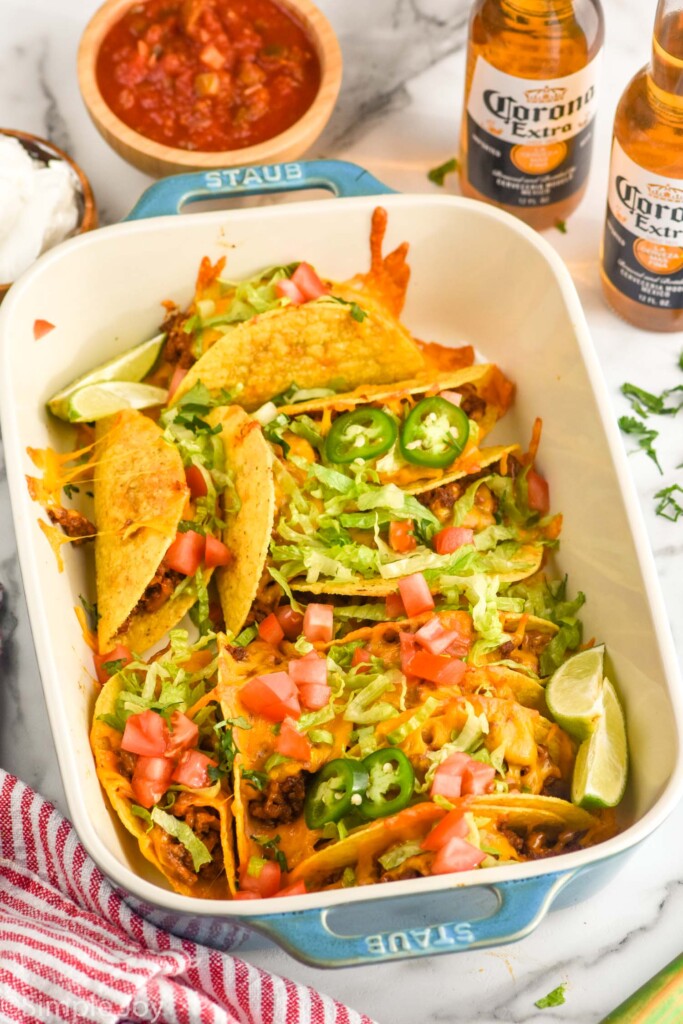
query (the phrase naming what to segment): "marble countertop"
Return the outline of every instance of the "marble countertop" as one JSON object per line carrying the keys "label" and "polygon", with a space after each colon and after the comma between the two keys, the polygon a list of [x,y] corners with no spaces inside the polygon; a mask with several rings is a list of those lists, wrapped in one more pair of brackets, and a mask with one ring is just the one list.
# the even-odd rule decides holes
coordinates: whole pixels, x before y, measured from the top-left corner
{"label": "marble countertop", "polygon": [[[551,913],[533,935],[516,945],[389,965],[325,972],[302,966],[263,939],[249,939],[240,952],[253,963],[320,988],[385,1024],[437,1024],[511,1022],[594,1024],[682,950],[683,876],[679,854],[683,807],[678,809],[591,901]],[[339,34],[345,58],[345,79],[337,110],[311,155],[355,160],[397,190],[432,191],[425,172],[456,152],[463,82],[468,0],[320,0]],[[123,217],[150,181],[116,157],[92,127],[80,100],[74,71],[78,38],[98,0],[1,0],[0,13],[0,124],[47,136],[77,159],[91,178],[104,224]],[[681,336],[641,333],[617,319],[603,303],[598,274],[598,252],[604,214],[611,126],[617,100],[628,79],[646,61],[655,2],[606,0],[607,40],[595,159],[588,194],[563,235],[552,229],[547,237],[567,262],[581,297],[618,416],[629,410],[618,388],[625,379],[655,391],[683,382],[676,365],[683,344]],[[0,578],[5,588],[5,624],[14,628],[0,668],[0,763],[66,809],[47,719],[20,579],[3,464],[0,450]],[[631,462],[679,654],[683,658],[683,520],[676,525],[654,515],[654,492],[683,477],[672,468],[683,459],[680,423],[658,420],[663,477],[641,452]],[[566,1005],[547,1011],[537,1010],[533,1002],[562,982],[567,982]]]}

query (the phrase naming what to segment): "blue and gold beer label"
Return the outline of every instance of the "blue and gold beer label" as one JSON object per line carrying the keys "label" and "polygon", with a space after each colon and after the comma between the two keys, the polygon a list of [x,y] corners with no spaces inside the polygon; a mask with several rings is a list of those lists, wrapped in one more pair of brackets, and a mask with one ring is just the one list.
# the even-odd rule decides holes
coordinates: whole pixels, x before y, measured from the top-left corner
{"label": "blue and gold beer label", "polygon": [[600,53],[579,72],[557,79],[543,80],[518,78],[498,70],[481,57],[477,58],[467,106],[468,138],[467,175],[470,185],[489,199],[507,206],[530,208],[547,206],[568,198],[584,185],[589,173],[597,105],[597,84],[600,58]]}
{"label": "blue and gold beer label", "polygon": [[662,309],[683,310],[683,179],[669,179],[646,170],[631,160],[615,138],[613,146],[607,213],[603,249],[603,269],[610,282],[626,296],[644,305]]}

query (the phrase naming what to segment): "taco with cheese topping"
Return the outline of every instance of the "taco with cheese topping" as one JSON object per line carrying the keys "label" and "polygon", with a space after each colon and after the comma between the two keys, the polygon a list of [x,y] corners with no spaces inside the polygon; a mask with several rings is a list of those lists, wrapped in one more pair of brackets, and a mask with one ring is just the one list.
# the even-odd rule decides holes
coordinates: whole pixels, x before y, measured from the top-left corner
{"label": "taco with cheese topping", "polygon": [[[491,791],[568,794],[577,745],[548,715],[540,671],[540,654],[558,633],[556,624],[518,613],[501,614],[496,631],[480,621],[474,593],[472,610],[447,609],[396,622],[364,626],[337,640],[329,640],[337,615],[332,606],[308,605],[303,634],[294,642],[302,620],[290,606],[279,609],[280,631],[272,621],[263,623],[256,638],[245,637],[246,647],[222,640],[219,658],[218,693],[226,720],[232,722],[236,752],[233,779],[236,840],[241,883],[252,884],[264,862],[274,861],[297,882],[299,868],[332,840],[342,840],[348,831],[399,813],[413,801],[453,796],[466,769],[470,796]],[[307,643],[305,635],[325,638]],[[458,779],[451,779],[457,761]]]}
{"label": "taco with cheese topping", "polygon": [[232,799],[226,780],[225,745],[221,746],[221,712],[213,690],[216,668],[215,640],[203,640],[191,646],[183,630],[171,633],[171,646],[151,663],[132,662],[108,681],[97,698],[90,737],[98,777],[112,806],[125,828],[135,837],[145,858],[159,870],[175,891],[192,896],[216,899],[228,898],[235,890],[235,871],[232,832]]}

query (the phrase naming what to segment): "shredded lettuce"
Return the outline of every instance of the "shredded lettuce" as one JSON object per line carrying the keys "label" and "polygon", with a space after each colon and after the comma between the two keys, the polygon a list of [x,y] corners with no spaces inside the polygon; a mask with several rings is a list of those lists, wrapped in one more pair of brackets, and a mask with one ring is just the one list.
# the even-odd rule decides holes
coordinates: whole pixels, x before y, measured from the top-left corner
{"label": "shredded lettuce", "polygon": [[363,725],[374,724],[387,719],[395,714],[395,707],[385,702],[379,702],[378,698],[401,682],[404,676],[398,669],[392,669],[388,672],[383,674],[372,680],[351,698],[344,713],[345,720]]}
{"label": "shredded lettuce", "polygon": [[151,812],[151,820],[160,827],[168,834],[178,840],[190,854],[195,872],[198,872],[202,865],[212,862],[212,856],[203,842],[199,839],[188,825],[172,815],[155,806]]}
{"label": "shredded lettuce", "polygon": [[416,841],[409,841],[391,849],[385,854],[379,857],[378,860],[384,870],[391,870],[401,865],[403,862],[411,857],[424,853],[420,843]]}
{"label": "shredded lettuce", "polygon": [[408,720],[388,733],[387,738],[388,743],[392,746],[398,746],[412,733],[425,723],[434,711],[439,707],[441,702],[435,696],[428,696],[424,702],[411,716]]}
{"label": "shredded lettuce", "polygon": [[582,639],[582,624],[577,614],[586,601],[585,595],[580,591],[573,600],[567,600],[567,575],[562,579],[549,581],[544,578],[514,584],[506,589],[506,596],[524,600],[524,611],[554,623],[560,628],[540,656],[539,663],[540,672],[542,677],[550,676],[565,659],[568,652],[574,651],[580,646]]}

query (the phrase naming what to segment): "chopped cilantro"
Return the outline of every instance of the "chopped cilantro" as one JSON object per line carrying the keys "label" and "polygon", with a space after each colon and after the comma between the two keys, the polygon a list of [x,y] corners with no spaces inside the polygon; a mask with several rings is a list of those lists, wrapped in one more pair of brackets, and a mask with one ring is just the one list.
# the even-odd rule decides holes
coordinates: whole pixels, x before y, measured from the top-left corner
{"label": "chopped cilantro", "polygon": [[90,628],[96,631],[100,617],[98,610],[97,603],[93,603],[87,600],[83,595],[79,595],[80,602],[88,618]]}
{"label": "chopped cilantro", "polygon": [[631,403],[633,410],[644,419],[651,413],[658,415],[675,415],[683,406],[683,397],[677,404],[669,405],[665,404],[670,396],[683,391],[683,385],[664,390],[659,396],[654,394],[627,382],[622,385],[621,390]]}
{"label": "chopped cilantro", "polygon": [[659,435],[658,431],[652,429],[648,429],[642,422],[633,417],[623,416],[619,418],[618,424],[622,432],[634,436],[640,449],[642,449],[655,464],[661,473],[663,472],[659,462],[657,454],[652,444]]}
{"label": "chopped cilantro", "polygon": [[655,498],[659,500],[655,510],[656,514],[675,523],[683,514],[683,506],[673,497],[676,492],[683,494],[683,487],[677,483],[661,490],[655,494]]}
{"label": "chopped cilantro", "polygon": [[71,499],[74,493],[80,493],[80,488],[74,484],[68,483],[63,487],[64,494],[67,498]]}
{"label": "chopped cilantro", "polygon": [[678,360],[678,368],[683,371],[683,350],[681,350]]}
{"label": "chopped cilantro", "polygon": [[565,997],[566,983],[562,983],[544,997],[536,1001],[534,1005],[540,1009],[554,1007],[563,1005],[566,1001]]}
{"label": "chopped cilantro", "polygon": [[126,663],[126,659],[118,659],[103,663],[103,667],[104,669],[110,677],[114,676],[119,673]]}
{"label": "chopped cilantro", "polygon": [[339,304],[349,307],[351,318],[358,322],[363,322],[368,315],[367,311],[362,308],[354,301],[347,300],[341,297],[330,295],[327,298]]}
{"label": "chopped cilantro", "polygon": [[259,792],[263,792],[268,781],[268,777],[266,773],[251,769],[242,769],[242,777],[251,783]]}
{"label": "chopped cilantro", "polygon": [[565,220],[559,219],[555,221],[555,228],[561,233],[565,235],[567,234],[567,225]]}
{"label": "chopped cilantro", "polygon": [[270,851],[273,855],[273,859],[277,861],[283,873],[285,873],[289,870],[285,854],[279,847],[281,838],[279,834],[271,838],[267,836],[257,835],[251,835],[250,838],[261,846],[264,851]]}
{"label": "chopped cilantro", "polygon": [[454,173],[459,169],[459,162],[454,156],[440,165],[429,170],[427,176],[430,181],[440,187],[444,186],[446,175]]}
{"label": "chopped cilantro", "polygon": [[209,766],[207,772],[210,779],[214,782],[232,773],[235,758],[238,752],[233,733],[233,728],[251,729],[251,725],[243,716],[233,719],[224,719],[214,725],[214,731],[218,738],[217,746],[214,752],[214,756],[218,762],[216,766]]}

